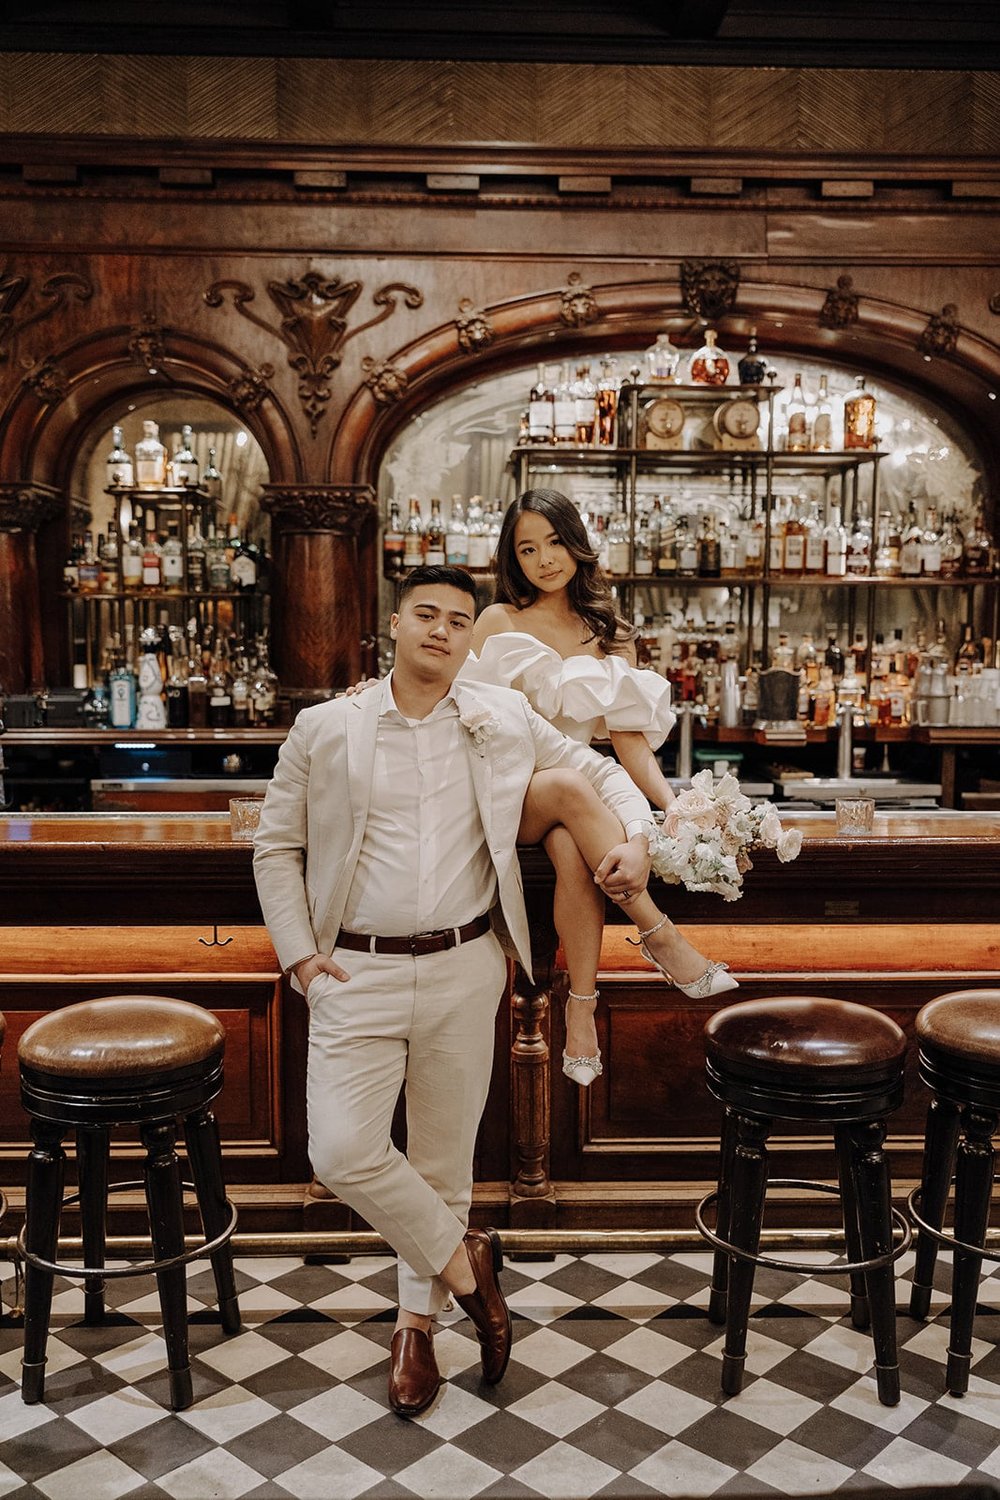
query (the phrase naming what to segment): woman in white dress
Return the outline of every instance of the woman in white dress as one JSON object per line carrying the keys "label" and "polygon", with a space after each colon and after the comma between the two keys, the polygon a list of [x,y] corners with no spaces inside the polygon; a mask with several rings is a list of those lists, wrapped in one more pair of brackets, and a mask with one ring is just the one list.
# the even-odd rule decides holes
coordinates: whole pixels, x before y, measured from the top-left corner
{"label": "woman in white dress", "polygon": [[[524,692],[533,708],[567,735],[582,742],[609,737],[619,761],[653,804],[665,810],[674,797],[653,753],[674,725],[669,685],[658,673],[637,669],[633,629],[617,614],[609,587],[575,505],[558,491],[539,489],[526,491],[508,508],[498,543],[496,601],[479,616],[473,633],[473,652],[460,675],[507,685]],[[556,870],[554,920],[565,952],[570,982],[563,1070],[573,1080],[586,1086],[602,1071],[594,1018],[598,996],[596,981],[604,923],[604,894],[570,833],[563,827],[538,832],[529,796],[518,842],[543,842]],[[705,998],[738,987],[723,964],[710,962],[686,941],[645,890],[616,900],[638,928],[642,953],[673,984],[692,997]]]}

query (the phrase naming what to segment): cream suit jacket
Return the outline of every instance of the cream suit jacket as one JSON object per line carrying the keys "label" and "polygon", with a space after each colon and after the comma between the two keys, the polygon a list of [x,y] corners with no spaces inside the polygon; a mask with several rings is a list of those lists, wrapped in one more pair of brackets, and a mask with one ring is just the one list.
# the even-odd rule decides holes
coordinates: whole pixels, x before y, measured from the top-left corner
{"label": "cream suit jacket", "polygon": [[[378,720],[385,698],[385,682],[367,691],[306,709],[299,714],[284,743],[266,796],[255,841],[254,872],[264,918],[283,970],[314,952],[333,952],[364,834],[371,793]],[[582,771],[621,822],[651,818],[648,803],[618,763],[566,738],[532,710],[520,692],[488,684],[455,682],[454,692],[467,740],[476,797],[498,884],[498,904],[508,935],[525,970],[530,973],[531,953],[516,842],[524,797],[533,771],[560,766]],[[502,927],[494,906],[494,926]]]}

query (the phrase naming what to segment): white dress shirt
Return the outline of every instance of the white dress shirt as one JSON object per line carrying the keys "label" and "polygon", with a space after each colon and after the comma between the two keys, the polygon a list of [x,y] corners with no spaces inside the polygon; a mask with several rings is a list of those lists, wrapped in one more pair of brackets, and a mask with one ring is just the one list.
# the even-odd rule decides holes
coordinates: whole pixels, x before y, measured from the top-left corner
{"label": "white dress shirt", "polygon": [[467,731],[460,722],[456,700],[450,692],[424,720],[404,718],[394,703],[391,674],[384,686],[384,699],[378,725],[370,805],[365,832],[341,923],[345,930],[364,934],[403,936],[463,925],[491,908],[496,897],[496,878],[474,792]]}

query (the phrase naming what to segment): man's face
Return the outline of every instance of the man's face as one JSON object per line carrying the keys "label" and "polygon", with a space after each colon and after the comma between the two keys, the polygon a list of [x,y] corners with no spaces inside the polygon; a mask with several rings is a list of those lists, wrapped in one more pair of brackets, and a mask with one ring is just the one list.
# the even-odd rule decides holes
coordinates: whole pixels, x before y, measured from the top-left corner
{"label": "man's face", "polygon": [[391,616],[390,633],[396,644],[395,659],[397,666],[425,681],[450,684],[462,666],[471,647],[474,607],[472,597],[462,590],[448,585],[428,585],[419,585],[404,598],[399,613]]}

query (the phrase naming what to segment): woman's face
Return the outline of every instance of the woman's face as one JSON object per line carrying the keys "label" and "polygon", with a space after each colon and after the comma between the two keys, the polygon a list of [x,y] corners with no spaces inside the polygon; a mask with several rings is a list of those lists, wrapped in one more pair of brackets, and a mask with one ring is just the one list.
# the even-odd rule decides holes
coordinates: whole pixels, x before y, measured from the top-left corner
{"label": "woman's face", "polygon": [[577,571],[577,562],[559,537],[552,524],[546,517],[536,512],[524,511],[519,515],[514,528],[514,549],[516,558],[527,581],[540,592],[550,594],[566,588]]}

